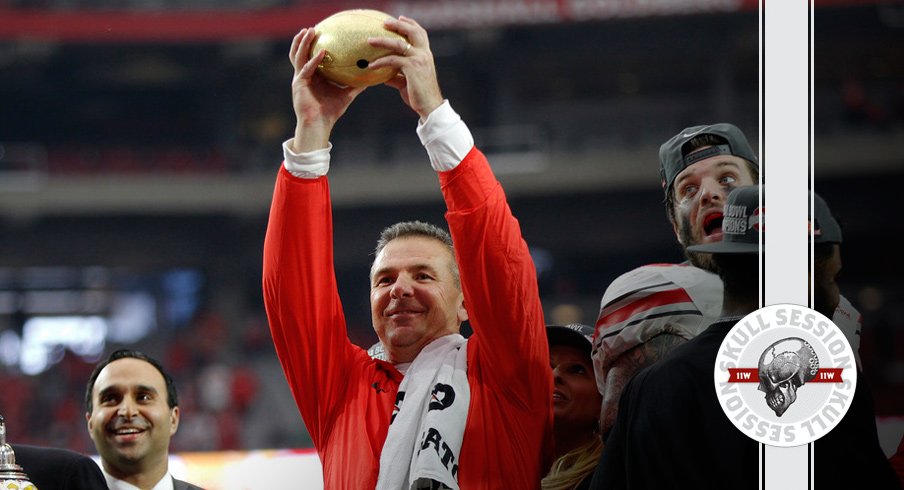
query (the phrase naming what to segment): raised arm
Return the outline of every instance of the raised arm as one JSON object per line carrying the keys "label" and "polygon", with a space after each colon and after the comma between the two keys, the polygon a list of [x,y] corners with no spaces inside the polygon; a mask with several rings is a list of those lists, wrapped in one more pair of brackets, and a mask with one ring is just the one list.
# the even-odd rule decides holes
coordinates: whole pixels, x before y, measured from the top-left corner
{"label": "raised arm", "polygon": [[365,88],[341,87],[329,81],[317,73],[317,67],[324,57],[325,52],[311,53],[311,47],[315,40],[316,35],[313,28],[304,28],[294,37],[290,48],[289,57],[293,67],[292,90],[293,106],[297,121],[294,138],[286,143],[289,150],[297,154],[328,148],[330,135],[336,122],[345,112],[352,102]]}
{"label": "raised arm", "polygon": [[[398,68],[403,76],[386,83],[398,89],[403,100],[420,116],[419,135],[428,152],[433,168],[438,171],[442,190],[448,209],[446,216],[455,247],[469,320],[478,341],[469,343],[472,355],[478,357],[480,369],[487,373],[487,382],[499,382],[499,390],[517,403],[551,403],[551,388],[548,349],[535,269],[518,223],[512,214],[501,186],[493,174],[483,154],[475,148],[469,130],[442,97],[426,31],[411,18],[402,17],[385,21],[386,28],[402,35],[409,41],[374,39],[371,44],[398,52],[371,63],[374,68],[388,66]],[[542,379],[549,379],[549,387],[542,383]]]}
{"label": "raised arm", "polygon": [[390,38],[371,38],[370,45],[394,51],[398,54],[384,56],[371,63],[370,67],[374,69],[392,67],[399,70],[400,75],[386,82],[386,85],[396,88],[405,103],[420,116],[421,122],[425,121],[430,114],[444,102],[437,80],[434,59],[430,48],[428,34],[417,22],[407,17],[401,16],[397,19],[387,19],[384,23],[384,27],[406,38],[407,42]]}
{"label": "raised arm", "polygon": [[[494,176],[483,154],[474,148],[460,165],[452,170],[440,173],[440,181],[448,209],[446,216],[455,245],[460,268],[465,299],[473,330],[479,338],[478,351],[482,368],[499,375],[493,377],[500,382],[499,389],[515,400],[546,398],[544,402],[551,403],[551,378],[548,349],[542,306],[539,298],[536,271],[526,243],[522,237],[520,226],[510,209],[501,186]],[[543,380],[549,380],[549,386],[544,385]]]}
{"label": "raised arm", "polygon": [[301,413],[317,447],[326,439],[334,407],[342,400],[352,356],[367,357],[349,342],[335,278],[332,239],[333,234],[329,185],[325,175],[329,165],[329,136],[335,123],[362,89],[341,88],[328,82],[316,73],[316,67],[323,55],[319,53],[312,57],[310,51],[314,38],[314,29],[303,29],[293,40],[289,55],[294,71],[292,83],[293,104],[297,119],[296,135],[284,144],[285,161],[277,176],[264,246],[263,293],[273,341],[284,372]]}

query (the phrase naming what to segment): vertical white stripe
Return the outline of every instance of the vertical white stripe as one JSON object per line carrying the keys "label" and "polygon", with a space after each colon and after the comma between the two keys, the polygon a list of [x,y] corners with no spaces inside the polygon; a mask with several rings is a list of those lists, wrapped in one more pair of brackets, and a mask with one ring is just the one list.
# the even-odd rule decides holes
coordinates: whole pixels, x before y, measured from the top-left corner
{"label": "vertical white stripe", "polygon": [[[765,76],[761,78],[763,99],[763,142],[760,153],[765,190],[766,226],[764,269],[764,305],[789,303],[808,305],[808,239],[806,231],[810,157],[809,73],[810,2],[777,0],[768,3],[761,2],[763,19],[761,43],[764,51],[761,67]],[[809,489],[808,447],[780,448],[766,446],[764,490],[783,489]]]}

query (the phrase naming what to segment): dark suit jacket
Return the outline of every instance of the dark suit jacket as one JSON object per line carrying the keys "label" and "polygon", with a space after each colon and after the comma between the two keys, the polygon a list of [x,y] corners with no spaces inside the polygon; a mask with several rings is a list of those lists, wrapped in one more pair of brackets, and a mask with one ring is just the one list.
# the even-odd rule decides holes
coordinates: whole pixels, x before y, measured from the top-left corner
{"label": "dark suit jacket", "polygon": [[[174,490],[206,490],[201,487],[196,486],[190,483],[176,479],[171,476],[173,484]],[[38,490],[47,490],[42,488],[38,487]],[[114,477],[114,480],[118,481],[120,480],[116,480]]]}
{"label": "dark suit jacket", "polygon": [[[174,486],[174,490],[205,490],[202,488],[194,485],[190,483],[179,480],[173,478]],[[38,490],[42,490],[39,486]]]}
{"label": "dark suit jacket", "polygon": [[107,490],[107,485],[104,477],[97,463],[88,456],[66,449],[10,444],[14,451],[17,464],[22,467],[32,483],[40,490]]}

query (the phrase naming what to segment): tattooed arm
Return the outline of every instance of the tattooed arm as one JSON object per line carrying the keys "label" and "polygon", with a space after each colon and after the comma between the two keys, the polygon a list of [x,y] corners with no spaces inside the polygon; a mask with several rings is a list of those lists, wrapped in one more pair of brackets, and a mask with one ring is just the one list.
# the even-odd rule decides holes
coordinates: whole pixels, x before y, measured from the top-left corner
{"label": "tattooed arm", "polygon": [[615,423],[620,397],[629,381],[643,368],[659,360],[670,350],[701,332],[709,323],[708,318],[716,318],[721,310],[722,286],[718,276],[698,268],[681,264],[651,264],[636,268],[620,276],[609,285],[603,296],[597,322],[592,355],[598,388],[603,397],[600,419],[600,433],[604,439]]}
{"label": "tattooed arm", "polygon": [[604,441],[607,434],[616,421],[619,399],[626,385],[637,372],[659,360],[675,347],[688,340],[678,335],[667,333],[662,333],[627,351],[614,361],[604,376],[604,389],[600,417],[600,434]]}

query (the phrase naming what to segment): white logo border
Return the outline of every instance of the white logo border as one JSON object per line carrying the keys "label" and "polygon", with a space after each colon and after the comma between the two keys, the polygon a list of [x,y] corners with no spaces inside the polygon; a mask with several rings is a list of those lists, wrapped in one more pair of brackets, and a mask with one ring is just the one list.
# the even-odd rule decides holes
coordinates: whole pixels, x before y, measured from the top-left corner
{"label": "white logo border", "polygon": [[[739,320],[724,337],[716,357],[713,379],[717,397],[724,413],[737,429],[752,439],[766,445],[778,447],[794,447],[814,442],[832,430],[847,413],[856,389],[857,371],[854,353],[842,330],[824,315],[810,308],[793,304],[776,304],[761,308]],[[832,398],[807,416],[804,422],[782,423],[779,417],[763,417],[752,427],[744,427],[745,422],[751,415],[763,410],[751,410],[747,403],[732,390],[726,389],[729,375],[727,368],[756,368],[758,365],[737,365],[738,347],[732,345],[733,334],[739,333],[752,338],[762,335],[768,337],[771,332],[786,332],[793,328],[798,336],[814,345],[817,351],[830,352],[827,345],[831,344],[836,351],[841,344],[844,348],[828,360],[820,359],[820,368],[842,368],[842,384],[832,384]],[[847,364],[837,365],[829,362],[837,359],[848,360]],[[762,422],[768,423],[769,429],[762,434]],[[759,392],[761,396],[765,406],[765,393]],[[775,340],[780,340],[780,335],[773,334]],[[739,397],[743,405],[738,408]],[[812,333],[818,329],[823,333]],[[757,386],[750,382],[753,389]]]}

